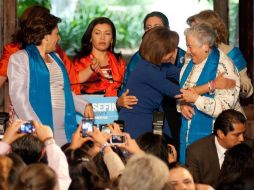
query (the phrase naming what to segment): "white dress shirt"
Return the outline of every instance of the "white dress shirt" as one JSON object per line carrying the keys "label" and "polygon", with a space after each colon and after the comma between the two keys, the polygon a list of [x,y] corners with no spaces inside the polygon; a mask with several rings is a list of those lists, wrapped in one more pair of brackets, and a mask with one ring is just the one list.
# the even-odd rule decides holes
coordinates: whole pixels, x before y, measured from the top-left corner
{"label": "white dress shirt", "polygon": [[226,149],[220,145],[216,136],[215,137],[215,144],[218,156],[220,168],[221,168],[222,165],[224,161],[225,156],[225,152],[228,150]]}

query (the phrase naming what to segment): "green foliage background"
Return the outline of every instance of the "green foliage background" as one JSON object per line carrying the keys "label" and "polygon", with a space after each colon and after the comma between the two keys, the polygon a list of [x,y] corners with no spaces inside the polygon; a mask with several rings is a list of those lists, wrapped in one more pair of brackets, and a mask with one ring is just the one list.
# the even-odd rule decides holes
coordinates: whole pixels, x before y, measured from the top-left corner
{"label": "green foliage background", "polygon": [[50,9],[51,7],[51,1],[49,0],[18,0],[18,16],[20,16],[26,8],[27,8],[33,5],[40,5],[44,7],[46,7]]}
{"label": "green foliage background", "polygon": [[[136,3],[136,0],[128,1],[99,1],[79,0],[76,9],[76,14],[72,20],[64,20],[59,26],[62,38],[61,43],[62,47],[66,50],[68,54],[72,56],[75,50],[79,48],[81,39],[88,25],[94,18],[98,17],[103,16],[107,17],[111,19],[115,25],[117,32],[117,39],[116,48],[133,48],[138,47],[143,31],[142,24],[142,20],[145,15],[145,10],[143,7],[139,6],[134,7],[133,4]],[[112,7],[115,8],[117,9],[112,9]],[[121,2],[121,4],[118,3]]]}
{"label": "green foliage background", "polygon": [[[108,17],[112,20],[115,25],[117,32],[117,39],[116,48],[123,49],[130,49],[138,47],[143,33],[143,26],[142,22],[145,15],[147,13],[146,6],[150,4],[154,0],[84,0],[78,0],[76,7],[75,15],[72,20],[63,19],[59,26],[61,37],[61,44],[62,48],[66,51],[69,56],[73,56],[75,54],[75,50],[79,49],[82,36],[86,29],[88,25],[94,18],[102,16]],[[239,0],[230,0],[230,9],[229,13],[230,19],[230,38],[229,40],[231,45],[237,45],[238,41],[237,40],[238,38],[236,28],[237,28],[237,24],[236,20],[238,11],[238,4]],[[40,5],[51,9],[51,0],[18,0],[18,15],[20,16],[23,11],[30,6],[35,4]],[[211,3],[214,2],[211,0],[205,0]]]}
{"label": "green foliage background", "polygon": [[[126,49],[137,48],[139,45],[143,32],[143,27],[142,22],[144,17],[146,13],[146,10],[144,5],[150,1],[140,0],[106,0],[108,1],[100,0],[95,1],[93,0],[78,0],[77,4],[74,18],[70,20],[63,19],[59,26],[61,36],[61,40],[60,44],[69,56],[73,56],[75,54],[75,50],[79,49],[81,39],[88,25],[94,18],[98,17],[103,16],[107,17],[111,19],[115,25],[117,32],[117,37],[116,48],[122,49],[122,48]],[[50,0],[19,0],[18,15],[19,15],[28,7],[35,4],[44,6],[50,9],[51,5]]]}

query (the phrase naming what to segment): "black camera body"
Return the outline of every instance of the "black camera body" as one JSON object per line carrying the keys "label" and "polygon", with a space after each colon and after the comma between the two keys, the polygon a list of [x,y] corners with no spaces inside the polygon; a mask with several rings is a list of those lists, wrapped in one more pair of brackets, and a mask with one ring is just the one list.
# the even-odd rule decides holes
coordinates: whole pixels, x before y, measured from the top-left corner
{"label": "black camera body", "polygon": [[153,111],[153,124],[152,122],[153,126],[152,124],[153,128],[153,133],[155,134],[162,135],[163,131],[164,123],[164,112],[155,111],[154,113]]}

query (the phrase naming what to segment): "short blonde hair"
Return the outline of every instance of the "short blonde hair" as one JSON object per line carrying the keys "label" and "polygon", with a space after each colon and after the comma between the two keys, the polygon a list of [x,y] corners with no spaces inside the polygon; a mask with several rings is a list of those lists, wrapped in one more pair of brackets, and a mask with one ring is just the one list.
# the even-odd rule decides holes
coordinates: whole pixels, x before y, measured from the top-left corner
{"label": "short blonde hair", "polygon": [[152,155],[148,154],[138,154],[140,155],[135,155],[128,160],[126,167],[120,179],[119,185],[119,189],[122,190],[162,190],[168,181],[169,171],[167,165],[162,161],[158,158]]}
{"label": "short blonde hair", "polygon": [[228,31],[226,26],[222,19],[215,11],[209,10],[204,10],[197,14],[192,16],[187,19],[187,24],[191,26],[194,23],[200,23],[205,22],[210,24],[217,33],[218,34],[216,40],[218,44],[221,43],[227,43],[228,37]]}

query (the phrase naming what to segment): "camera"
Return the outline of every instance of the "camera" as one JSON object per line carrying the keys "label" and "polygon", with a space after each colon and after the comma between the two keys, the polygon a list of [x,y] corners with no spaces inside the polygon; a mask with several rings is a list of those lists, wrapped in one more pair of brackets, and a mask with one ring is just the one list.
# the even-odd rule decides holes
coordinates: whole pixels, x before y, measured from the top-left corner
{"label": "camera", "polygon": [[110,134],[111,132],[111,131],[107,124],[99,124],[99,130],[103,133]]}
{"label": "camera", "polygon": [[153,111],[153,133],[155,134],[162,135],[163,131],[164,121],[164,112],[155,111],[154,113]]}
{"label": "camera", "polygon": [[35,132],[35,128],[31,121],[27,121],[29,122],[22,123],[20,126],[20,130],[19,128],[20,133],[24,133],[31,134]]}
{"label": "camera", "polygon": [[110,139],[110,143],[113,144],[121,144],[126,142],[126,139],[124,135],[118,135],[120,134],[116,135],[117,134],[113,135],[112,135]]}
{"label": "camera", "polygon": [[92,132],[93,132],[93,130],[94,120],[91,118],[83,118],[82,121],[82,137],[87,137],[88,135],[87,136],[87,131]]}
{"label": "camera", "polygon": [[121,131],[124,132],[124,124],[125,124],[124,120],[115,120],[114,123],[118,124]]}

